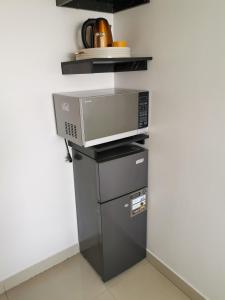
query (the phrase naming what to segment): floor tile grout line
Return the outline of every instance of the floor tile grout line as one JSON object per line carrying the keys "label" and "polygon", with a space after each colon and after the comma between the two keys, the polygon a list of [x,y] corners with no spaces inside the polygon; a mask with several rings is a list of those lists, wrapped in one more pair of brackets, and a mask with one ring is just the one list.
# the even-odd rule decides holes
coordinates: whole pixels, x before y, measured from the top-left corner
{"label": "floor tile grout line", "polygon": [[7,292],[5,292],[5,296],[7,300],[9,300],[9,298]]}
{"label": "floor tile grout line", "polygon": [[111,295],[114,300],[116,300],[116,299],[108,287],[106,287],[107,292]]}
{"label": "floor tile grout line", "polygon": [[110,294],[112,293],[109,292],[106,286],[103,287],[105,287],[104,291],[101,292],[95,296],[92,300],[95,300],[100,296],[104,295],[105,293],[109,293],[113,298],[113,300],[115,300],[115,298],[113,297],[114,296]]}

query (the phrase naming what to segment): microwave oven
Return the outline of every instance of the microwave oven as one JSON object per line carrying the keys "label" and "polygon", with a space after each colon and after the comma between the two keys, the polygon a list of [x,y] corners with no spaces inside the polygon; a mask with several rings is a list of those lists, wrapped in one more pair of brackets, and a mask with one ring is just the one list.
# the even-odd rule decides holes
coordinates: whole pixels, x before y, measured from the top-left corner
{"label": "microwave oven", "polygon": [[149,99],[149,91],[143,91],[119,89],[108,89],[106,90],[101,90],[73,92],[54,94],[53,96],[57,133],[60,136],[80,146],[88,147],[113,141],[132,136],[145,133],[148,133]]}

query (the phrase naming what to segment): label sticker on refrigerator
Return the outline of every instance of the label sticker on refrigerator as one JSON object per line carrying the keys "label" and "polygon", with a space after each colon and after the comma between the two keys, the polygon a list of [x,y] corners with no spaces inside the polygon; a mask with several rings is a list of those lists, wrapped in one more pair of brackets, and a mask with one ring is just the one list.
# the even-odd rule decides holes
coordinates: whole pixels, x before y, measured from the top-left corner
{"label": "label sticker on refrigerator", "polygon": [[131,199],[131,217],[133,217],[143,212],[147,209],[147,196],[146,194],[142,194],[135,198]]}

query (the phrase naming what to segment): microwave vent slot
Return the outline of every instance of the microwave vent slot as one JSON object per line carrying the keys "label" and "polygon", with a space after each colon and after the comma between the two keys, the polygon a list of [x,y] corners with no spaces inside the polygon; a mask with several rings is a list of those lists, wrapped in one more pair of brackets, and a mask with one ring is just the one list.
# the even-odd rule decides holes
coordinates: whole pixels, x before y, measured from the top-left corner
{"label": "microwave vent slot", "polygon": [[73,137],[77,139],[77,130],[76,125],[73,124],[68,122],[65,122],[65,131],[66,135],[68,135]]}

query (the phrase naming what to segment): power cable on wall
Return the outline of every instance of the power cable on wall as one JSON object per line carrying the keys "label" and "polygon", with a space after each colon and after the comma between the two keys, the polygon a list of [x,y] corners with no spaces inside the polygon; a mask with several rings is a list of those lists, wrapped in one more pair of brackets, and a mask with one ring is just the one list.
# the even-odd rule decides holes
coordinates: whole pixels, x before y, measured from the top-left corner
{"label": "power cable on wall", "polygon": [[70,153],[68,144],[66,139],[64,139],[66,147],[67,152],[66,159],[65,157],[66,162],[72,163],[73,159],[72,161],[72,157]]}

